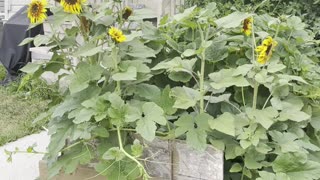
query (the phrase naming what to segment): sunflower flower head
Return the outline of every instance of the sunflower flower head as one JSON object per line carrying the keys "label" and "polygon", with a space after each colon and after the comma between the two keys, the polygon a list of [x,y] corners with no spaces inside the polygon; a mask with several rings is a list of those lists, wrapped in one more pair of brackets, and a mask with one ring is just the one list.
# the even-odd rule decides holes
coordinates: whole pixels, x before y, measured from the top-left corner
{"label": "sunflower flower head", "polygon": [[47,13],[46,15],[47,9],[46,11],[47,1],[45,0],[32,0],[30,4],[29,5],[27,13],[28,18],[29,18],[31,23],[33,24],[38,23],[42,23],[47,17]]}
{"label": "sunflower flower head", "polygon": [[277,45],[277,42],[270,36],[269,36],[263,40],[261,45],[256,47],[255,51],[258,53],[259,53],[257,58],[257,62],[261,64],[265,64],[271,57],[272,56],[272,52]]}
{"label": "sunflower flower head", "polygon": [[80,14],[82,10],[82,4],[86,2],[86,0],[61,0],[60,3],[64,10],[66,12],[74,14]]}
{"label": "sunflower flower head", "polygon": [[128,6],[127,6],[123,9],[122,13],[123,12],[122,14],[122,18],[126,20],[130,17],[128,16],[131,16],[133,12],[132,8]]}
{"label": "sunflower flower head", "polygon": [[246,18],[243,22],[243,24],[242,33],[243,31],[246,36],[250,36],[252,32],[252,27],[253,19],[252,17],[248,17],[250,18]]}
{"label": "sunflower flower head", "polygon": [[117,42],[118,43],[124,42],[126,40],[126,36],[124,35],[122,31],[114,27],[111,27],[108,32],[108,33],[111,37],[111,38]]}

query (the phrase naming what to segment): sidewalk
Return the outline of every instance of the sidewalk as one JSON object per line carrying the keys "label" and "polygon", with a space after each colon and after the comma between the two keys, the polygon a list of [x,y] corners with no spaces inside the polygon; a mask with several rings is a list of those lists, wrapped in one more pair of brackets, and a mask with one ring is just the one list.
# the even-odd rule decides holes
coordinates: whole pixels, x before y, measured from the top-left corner
{"label": "sidewalk", "polygon": [[45,131],[25,137],[13,142],[9,143],[1,147],[0,148],[0,180],[36,180],[39,175],[39,171],[38,162],[42,159],[43,155],[39,154],[21,154],[23,153],[14,154],[12,158],[12,162],[10,163],[7,162],[7,156],[4,151],[5,150],[13,151],[17,147],[22,151],[26,151],[27,148],[35,143],[38,145],[34,149],[40,152],[45,152],[47,146],[49,142],[49,137]]}

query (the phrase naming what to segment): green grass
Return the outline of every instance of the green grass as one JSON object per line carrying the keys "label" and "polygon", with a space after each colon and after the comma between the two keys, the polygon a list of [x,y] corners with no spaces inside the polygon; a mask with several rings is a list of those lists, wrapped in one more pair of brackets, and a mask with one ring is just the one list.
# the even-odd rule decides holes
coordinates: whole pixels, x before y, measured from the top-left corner
{"label": "green grass", "polygon": [[46,123],[44,122],[39,122],[35,124],[32,123],[34,118],[41,112],[45,110],[47,106],[47,102],[43,100],[37,99],[23,99],[20,97],[7,92],[4,87],[0,87],[0,142],[0,146],[8,142],[13,141],[24,136],[40,131],[41,127]]}

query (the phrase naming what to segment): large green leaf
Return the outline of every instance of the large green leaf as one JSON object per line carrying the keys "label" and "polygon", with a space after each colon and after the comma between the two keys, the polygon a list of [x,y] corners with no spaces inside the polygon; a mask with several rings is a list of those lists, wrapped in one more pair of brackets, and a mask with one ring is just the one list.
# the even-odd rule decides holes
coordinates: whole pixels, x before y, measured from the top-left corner
{"label": "large green leaf", "polygon": [[143,138],[149,141],[152,141],[155,137],[155,133],[157,128],[156,123],[162,125],[166,125],[167,121],[164,115],[164,113],[163,109],[156,104],[152,102],[146,102],[148,103],[144,103],[142,107],[142,115],[141,113],[140,118],[137,122],[136,130]]}
{"label": "large green leaf", "polygon": [[208,122],[213,119],[212,118],[209,114],[203,113],[204,114],[192,115],[184,115],[182,116],[174,123],[177,127],[175,131],[175,136],[178,137],[184,134],[186,134],[186,140],[188,145],[195,149],[199,150],[203,150],[207,147],[207,143],[206,139],[207,135],[206,131],[208,130]]}
{"label": "large green leaf", "polygon": [[93,43],[89,43],[87,44],[86,44],[78,49],[77,50],[73,55],[77,57],[84,56],[92,56],[97,54],[98,53],[103,51],[102,46],[97,46],[97,45]]}
{"label": "large green leaf", "polygon": [[221,115],[217,118],[209,121],[210,128],[212,128],[213,129],[229,135],[231,136],[235,136],[235,119],[233,115],[227,112]]}
{"label": "large green leaf", "polygon": [[116,81],[123,81],[136,80],[137,78],[137,71],[136,67],[131,66],[124,72],[120,72],[113,75],[112,78]]}
{"label": "large green leaf", "polygon": [[83,90],[88,87],[90,82],[99,80],[101,78],[103,70],[103,68],[98,65],[92,65],[82,62],[78,64],[78,66],[70,84],[69,88],[71,93],[75,93]]}
{"label": "large green leaf", "polygon": [[172,89],[172,93],[171,95],[176,98],[174,99],[176,100],[173,107],[176,108],[183,109],[187,109],[196,105],[197,101],[200,99],[200,95],[199,91],[186,87],[176,87]]}
{"label": "large green leaf", "polygon": [[245,19],[253,15],[245,13],[239,12],[235,12],[229,15],[216,20],[215,22],[219,28],[234,28],[240,26],[240,25],[243,21]]}
{"label": "large green leaf", "polygon": [[45,35],[37,35],[34,39],[34,40],[33,42],[36,47],[38,47],[42,45],[47,45],[50,41],[50,37],[49,37]]}
{"label": "large green leaf", "polygon": [[278,131],[270,131],[269,133],[272,138],[273,141],[277,142],[280,147],[281,151],[285,153],[290,152],[298,152],[302,150],[296,141],[298,137],[295,134],[291,133],[282,133]]}
{"label": "large green leaf", "polygon": [[248,108],[247,111],[246,111],[249,118],[262,125],[265,129],[269,129],[271,126],[272,125],[276,122],[276,118],[279,114],[277,110],[276,109],[272,107],[269,107],[262,110]]}
{"label": "large green leaf", "polygon": [[194,59],[196,58],[190,60],[186,59],[181,59],[180,57],[176,57],[169,61],[165,61],[161,62],[151,69],[153,70],[157,70],[164,69],[168,71],[169,72],[181,72],[192,73],[193,69],[193,67],[198,59]]}
{"label": "large green leaf", "polygon": [[320,167],[320,163],[312,161],[307,160],[307,155],[306,155],[302,153],[287,153],[278,156],[273,163],[273,170],[276,172],[280,172],[284,173],[291,178],[289,179],[292,180],[315,180],[320,179],[320,170],[319,172]]}
{"label": "large green leaf", "polygon": [[218,72],[213,73],[209,74],[209,76],[212,81],[213,82],[209,84],[215,89],[217,89],[226,88],[231,86],[244,87],[249,86],[250,84],[242,75],[234,76],[233,77],[234,69],[223,69]]}
{"label": "large green leaf", "polygon": [[29,73],[29,74],[34,73],[42,67],[42,64],[30,63],[27,64],[27,65],[20,69],[22,72]]}

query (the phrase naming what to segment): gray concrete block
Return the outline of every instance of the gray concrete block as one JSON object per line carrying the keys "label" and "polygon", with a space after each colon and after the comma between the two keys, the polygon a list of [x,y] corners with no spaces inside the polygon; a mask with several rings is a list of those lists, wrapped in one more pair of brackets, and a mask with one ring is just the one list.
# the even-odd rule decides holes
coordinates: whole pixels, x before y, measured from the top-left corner
{"label": "gray concrete block", "polygon": [[216,149],[209,145],[205,152],[197,151],[192,149],[186,144],[182,141],[178,141],[174,144],[173,153],[173,162],[175,162],[173,166],[173,179],[176,180],[223,180],[223,152]]}

